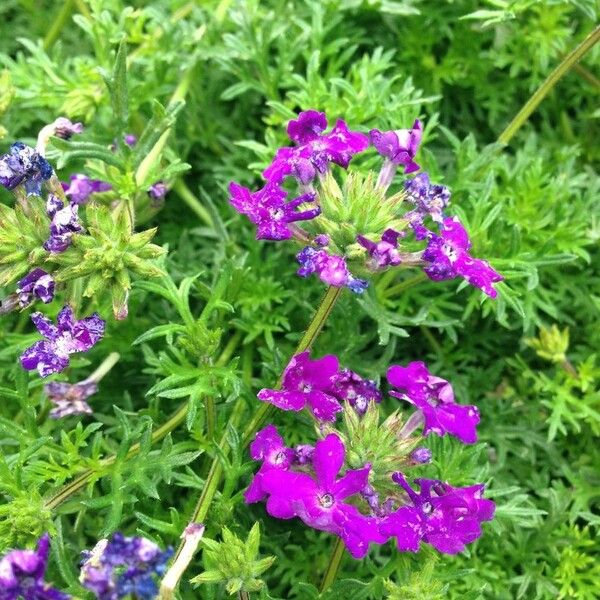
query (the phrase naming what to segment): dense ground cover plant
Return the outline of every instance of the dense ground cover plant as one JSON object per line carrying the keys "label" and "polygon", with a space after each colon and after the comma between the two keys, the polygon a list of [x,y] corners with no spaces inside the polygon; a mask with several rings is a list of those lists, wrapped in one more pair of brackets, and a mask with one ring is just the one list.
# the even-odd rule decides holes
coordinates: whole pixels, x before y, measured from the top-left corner
{"label": "dense ground cover plant", "polygon": [[211,2],[201,7],[181,1],[32,3],[10,0],[4,3],[0,52],[0,284],[2,288],[0,351],[0,494],[0,598],[124,597],[161,597],[366,598],[594,598],[597,587],[600,403],[598,388],[598,179],[592,164],[597,157],[597,47],[562,78],[529,119],[501,132],[553,68],[594,28],[594,2],[309,2]]}

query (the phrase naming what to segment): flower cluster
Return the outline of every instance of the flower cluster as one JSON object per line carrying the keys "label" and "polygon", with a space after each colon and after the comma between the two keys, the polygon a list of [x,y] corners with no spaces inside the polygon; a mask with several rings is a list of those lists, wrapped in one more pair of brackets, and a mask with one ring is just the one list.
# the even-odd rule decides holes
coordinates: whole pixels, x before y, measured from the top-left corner
{"label": "flower cluster", "polygon": [[17,600],[21,598],[28,600],[68,600],[69,596],[53,587],[44,581],[45,572],[47,567],[50,539],[48,534],[44,534],[39,540],[35,550],[13,550],[7,553],[0,561],[0,600]]}
{"label": "flower cluster", "polygon": [[[294,239],[304,247],[296,255],[300,267],[296,273],[304,278],[314,273],[327,285],[347,288],[361,294],[368,286],[368,276],[390,267],[405,268],[421,267],[431,280],[438,281],[462,277],[492,298],[498,294],[492,285],[503,279],[487,262],[469,256],[470,242],[465,229],[456,217],[447,217],[444,212],[450,201],[450,191],[444,186],[432,183],[425,171],[405,181],[398,192],[386,195],[400,166],[405,175],[418,171],[421,167],[415,160],[423,135],[423,124],[417,119],[411,128],[389,131],[371,130],[368,135],[352,130],[340,119],[328,133],[326,114],[310,109],[288,123],[287,133],[295,145],[280,148],[263,174],[266,182],[256,193],[234,182],[230,184],[230,202],[237,211],[247,216],[257,227],[257,239],[278,241]],[[371,145],[384,159],[379,175],[354,171],[348,173],[341,188],[334,177],[333,164],[347,169],[355,156],[368,150]],[[414,241],[427,241],[424,249],[411,252],[400,243],[412,229]],[[298,185],[299,194],[293,199],[286,201],[290,180]],[[439,234],[427,228],[425,219],[430,219],[439,229]]]}
{"label": "flower cluster", "polygon": [[[316,360],[311,359],[307,351],[293,357],[283,374],[282,390],[262,389],[257,397],[284,410],[298,411],[307,408],[319,424],[318,429],[324,437],[313,446],[304,444],[293,448],[287,447],[274,425],[269,425],[257,434],[250,448],[251,457],[262,464],[244,495],[247,503],[266,501],[266,509],[271,516],[282,519],[300,518],[308,526],[338,535],[355,558],[364,557],[371,543],[382,544],[394,536],[401,551],[417,551],[421,542],[428,543],[441,552],[454,554],[481,535],[481,522],[493,519],[494,502],[482,498],[483,484],[459,489],[438,480],[414,479],[421,492],[415,492],[399,468],[408,469],[429,463],[432,457],[430,449],[420,445],[423,438],[414,433],[423,424],[422,436],[450,434],[467,444],[476,442],[479,413],[476,407],[456,404],[451,384],[444,379],[431,375],[423,362],[414,362],[406,366],[392,365],[386,376],[392,388],[390,395],[408,402],[416,409],[403,424],[395,413],[380,426],[377,406],[383,395],[374,381],[366,380],[348,369],[340,369],[337,357],[328,355]],[[343,411],[345,415],[346,435],[334,428],[337,417]]]}
{"label": "flower cluster", "polygon": [[40,195],[42,182],[47,180],[53,175],[53,169],[46,159],[34,149],[18,141],[11,145],[8,153],[0,157],[0,184],[9,190],[13,190],[20,185],[24,186],[27,195]]}
{"label": "flower cluster", "polygon": [[173,553],[172,548],[162,551],[159,546],[143,537],[126,537],[116,532],[111,539],[100,540],[93,550],[84,552],[80,580],[83,586],[93,592],[97,600],[116,600],[129,596],[144,600],[153,600],[158,592],[156,578],[162,576],[166,570],[167,562]]}

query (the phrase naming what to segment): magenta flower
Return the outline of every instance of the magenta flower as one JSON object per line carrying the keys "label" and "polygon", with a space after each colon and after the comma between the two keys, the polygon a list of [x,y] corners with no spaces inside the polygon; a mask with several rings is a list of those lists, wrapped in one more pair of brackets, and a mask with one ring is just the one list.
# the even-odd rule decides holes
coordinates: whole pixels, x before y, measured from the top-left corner
{"label": "magenta flower", "polygon": [[465,229],[456,216],[444,219],[442,228],[439,236],[429,231],[425,230],[428,240],[428,245],[421,258],[432,264],[423,270],[432,281],[448,280],[460,276],[492,298],[496,297],[497,293],[492,284],[504,280],[503,276],[496,272],[487,261],[471,257],[468,251],[472,245]]}
{"label": "magenta flower", "polygon": [[265,239],[278,241],[291,238],[293,234],[289,224],[298,221],[311,219],[319,215],[322,210],[318,206],[307,211],[296,212],[297,207],[305,203],[315,202],[316,196],[312,194],[304,194],[286,203],[287,192],[276,184],[269,182],[262,188],[255,193],[244,187],[232,182],[229,187],[231,196],[230,202],[238,212],[247,216],[257,227],[256,239]]}
{"label": "magenta flower", "polygon": [[0,600],[16,600],[20,598],[27,600],[68,600],[70,596],[54,588],[43,580],[47,566],[50,540],[49,536],[46,532],[39,540],[35,550],[13,550],[7,553],[0,561]]}
{"label": "magenta flower", "polygon": [[52,253],[60,253],[66,250],[71,243],[72,234],[84,231],[79,221],[77,204],[65,203],[53,194],[49,194],[46,203],[46,212],[51,219],[50,228],[50,236],[43,246],[48,251]]}
{"label": "magenta flower", "polygon": [[448,188],[442,185],[431,184],[428,174],[424,172],[417,175],[412,179],[405,182],[405,189],[408,195],[407,200],[415,205],[415,211],[406,215],[410,220],[417,219],[421,222],[425,215],[429,214],[435,222],[442,223],[444,218],[443,210],[446,208],[450,200],[450,192]]}
{"label": "magenta flower", "polygon": [[295,452],[290,448],[286,447],[283,440],[274,425],[270,424],[257,433],[254,440],[250,446],[250,454],[253,460],[262,461],[262,465],[254,477],[244,496],[246,503],[252,503],[264,500],[267,496],[262,487],[262,480],[265,473],[272,469],[276,469],[285,470],[289,469],[295,458]]}
{"label": "magenta flower", "polygon": [[364,558],[371,542],[383,543],[384,539],[380,533],[375,518],[362,515],[356,507],[343,501],[358,493],[367,485],[370,467],[354,470],[347,470],[344,476],[336,479],[345,459],[345,448],[339,437],[333,433],[316,443],[313,460],[316,479],[305,473],[273,469],[265,473],[262,482],[263,489],[268,493],[267,512],[277,518],[289,519],[297,516],[310,527],[335,534],[343,540],[349,552],[356,558]]}
{"label": "magenta flower", "polygon": [[421,539],[443,553],[455,554],[464,550],[466,544],[473,542],[482,535],[481,522],[493,520],[496,505],[490,500],[482,498],[483,484],[460,488],[454,488],[448,484],[437,480],[415,479],[420,488],[420,494],[416,493],[409,485],[402,473],[395,473],[393,479],[406,491],[411,504],[402,507],[382,520],[380,530],[383,535],[396,537],[399,549],[403,551],[418,551]]}
{"label": "magenta flower", "polygon": [[301,266],[297,271],[297,274],[302,277],[307,277],[315,272],[322,281],[328,285],[336,287],[347,287],[355,293],[363,293],[368,286],[368,281],[356,278],[351,274],[343,257],[329,254],[325,249],[317,249],[307,246],[296,255],[296,259]]}
{"label": "magenta flower", "polygon": [[21,364],[27,370],[37,369],[42,377],[65,370],[69,363],[69,355],[73,353],[89,351],[104,335],[105,322],[97,313],[80,320],[74,320],[73,310],[67,305],[58,313],[56,325],[40,312],[33,313],[30,317],[40,333],[45,337],[47,341],[38,341],[24,351],[20,358]]}
{"label": "magenta flower", "polygon": [[370,130],[371,140],[377,151],[394,164],[404,166],[404,173],[407,174],[418,170],[421,167],[413,160],[417,152],[421,142],[423,133],[423,128],[422,123],[416,119],[411,129],[406,129],[383,132],[377,129]]}
{"label": "magenta flower", "polygon": [[355,409],[358,414],[363,415],[366,411],[370,402],[380,402],[382,397],[381,393],[373,380],[366,380],[356,373],[348,369],[342,369],[334,378],[330,391],[338,400],[347,402]]}
{"label": "magenta flower", "polygon": [[46,304],[50,303],[54,299],[55,285],[55,281],[52,276],[42,269],[35,268],[18,282],[16,290],[19,298],[19,306],[23,308],[29,305],[36,297]]}
{"label": "magenta flower", "polygon": [[398,239],[404,235],[392,229],[386,229],[382,235],[380,242],[376,243],[361,235],[357,236],[357,242],[367,250],[371,258],[370,265],[372,269],[382,269],[389,266],[397,266],[402,262],[397,247]]}
{"label": "magenta flower", "polygon": [[98,387],[97,383],[90,381],[88,382],[84,381],[73,384],[66,382],[53,382],[44,385],[44,390],[50,401],[54,404],[54,408],[50,412],[50,417],[54,419],[58,419],[73,415],[86,414],[92,414],[92,410],[86,400],[98,391]]}
{"label": "magenta flower", "polygon": [[299,412],[307,405],[315,418],[321,421],[335,421],[337,412],[342,410],[340,404],[328,391],[338,370],[339,365],[337,357],[333,355],[328,355],[316,360],[310,360],[310,353],[307,351],[294,356],[284,371],[283,378],[282,390],[262,389],[258,394],[259,399],[270,403],[284,410]]}
{"label": "magenta flower", "polygon": [[308,184],[319,173],[323,174],[327,172],[330,163],[334,163],[346,168],[354,155],[363,151],[368,147],[369,143],[368,137],[362,133],[350,131],[343,120],[338,120],[330,133],[321,135],[327,126],[326,114],[313,110],[300,113],[297,120],[292,120],[288,125],[288,134],[298,145],[294,147],[284,147],[279,149],[271,165],[263,172],[263,176],[270,182],[281,183],[288,175],[297,178],[301,184]]}
{"label": "magenta flower", "polygon": [[452,387],[446,380],[431,375],[423,361],[411,362],[407,367],[396,365],[391,366],[387,372],[387,378],[390,384],[404,392],[391,391],[390,395],[409,402],[415,406],[421,414],[421,419],[424,423],[424,436],[432,432],[442,437],[447,433],[456,437],[467,444],[475,443],[477,439],[476,427],[480,419],[477,407],[470,405],[459,405],[455,403]]}
{"label": "magenta flower", "polygon": [[70,184],[62,184],[66,196],[69,197],[71,203],[77,205],[86,203],[92,194],[112,190],[111,184],[100,180],[91,179],[83,174],[75,174],[70,177]]}

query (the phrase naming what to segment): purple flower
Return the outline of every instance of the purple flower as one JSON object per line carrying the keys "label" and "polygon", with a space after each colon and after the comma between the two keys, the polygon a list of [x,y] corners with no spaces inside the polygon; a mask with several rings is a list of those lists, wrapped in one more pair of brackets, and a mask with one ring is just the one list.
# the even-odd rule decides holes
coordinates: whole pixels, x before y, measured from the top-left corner
{"label": "purple flower", "polygon": [[381,393],[373,380],[365,380],[356,373],[348,369],[344,369],[334,376],[330,391],[338,400],[348,402],[355,409],[358,414],[363,415],[366,411],[370,402],[380,402],[382,397]]}
{"label": "purple flower", "polygon": [[250,454],[253,460],[262,461],[262,465],[254,477],[244,496],[246,503],[254,503],[265,499],[267,495],[262,488],[261,483],[265,473],[272,469],[288,470],[294,460],[295,456],[294,450],[285,446],[284,442],[274,425],[270,424],[256,434],[254,441],[250,444]]}
{"label": "purple flower", "polygon": [[111,184],[100,180],[93,180],[83,174],[75,174],[70,177],[70,182],[68,185],[63,183],[62,185],[66,195],[70,200],[72,204],[79,205],[87,202],[91,194],[111,190],[112,188]]}
{"label": "purple flower", "polygon": [[93,411],[86,401],[92,395],[98,391],[98,386],[95,382],[91,382],[82,381],[82,382],[71,384],[67,382],[51,382],[44,385],[44,389],[49,399],[55,406],[50,412],[50,418],[57,419],[73,415],[86,414],[92,414]]}
{"label": "purple flower", "polygon": [[403,234],[392,229],[387,229],[383,234],[380,242],[376,243],[361,235],[357,236],[357,242],[367,250],[371,258],[371,267],[375,269],[382,269],[388,266],[395,266],[401,264],[401,259],[397,247],[398,240]]}
{"label": "purple flower", "polygon": [[137,141],[137,137],[133,134],[127,134],[125,135],[124,136],[124,141],[127,146],[132,147],[136,145]]}
{"label": "purple flower", "polygon": [[64,117],[59,117],[53,122],[54,133],[57,137],[68,140],[75,134],[81,134],[84,128],[82,123],[79,122],[75,123]]}
{"label": "purple flower", "polygon": [[442,228],[439,236],[431,232],[427,232],[428,244],[422,256],[424,260],[432,264],[423,270],[432,281],[448,280],[460,276],[492,298],[496,297],[497,293],[492,284],[505,279],[491,267],[487,261],[473,258],[468,252],[471,246],[467,233],[457,217],[444,219]]}
{"label": "purple flower", "polygon": [[167,562],[173,553],[171,547],[163,552],[158,545],[142,537],[126,537],[117,532],[108,540],[101,540],[92,551],[84,551],[80,579],[82,585],[93,592],[98,600],[117,600],[129,595],[140,600],[153,600],[158,593],[157,579],[164,574]]}
{"label": "purple flower", "polygon": [[443,553],[455,554],[464,550],[465,545],[474,541],[482,535],[481,522],[492,520],[496,505],[490,500],[482,498],[483,484],[460,488],[454,488],[448,484],[437,480],[415,479],[420,488],[420,494],[415,493],[401,473],[395,473],[393,478],[406,492],[411,504],[400,508],[381,521],[380,528],[382,534],[388,536],[396,536],[400,551],[418,551],[421,539]]}
{"label": "purple flower", "polygon": [[35,296],[40,299],[43,303],[48,304],[53,300],[55,289],[55,282],[51,275],[39,268],[35,268],[18,282],[16,290],[19,298],[19,306],[23,308],[29,305],[33,300]]}
{"label": "purple flower", "polygon": [[47,341],[38,341],[24,351],[20,358],[21,364],[27,370],[37,369],[41,377],[46,377],[51,374],[64,370],[69,364],[69,354],[88,351],[104,336],[105,322],[97,313],[80,320],[74,320],[73,309],[67,304],[58,314],[56,325],[40,312],[33,313],[30,317],[40,333],[45,337]]}
{"label": "purple flower", "polygon": [[307,211],[296,212],[296,208],[305,203],[314,202],[316,198],[315,194],[304,194],[286,203],[287,193],[277,184],[269,182],[262,188],[255,193],[244,187],[232,182],[229,187],[231,196],[230,202],[237,211],[247,216],[257,227],[256,239],[265,239],[278,241],[291,238],[293,233],[288,224],[298,221],[311,219],[319,215],[322,210],[318,206]]}
{"label": "purple flower", "polygon": [[416,119],[411,129],[404,129],[392,131],[382,132],[377,129],[370,130],[371,140],[377,151],[382,155],[395,164],[404,166],[404,173],[410,173],[418,170],[421,167],[413,160],[421,143],[423,132],[423,128],[422,123]]}
{"label": "purple flower", "polygon": [[158,202],[162,201],[166,195],[168,191],[168,189],[165,183],[161,181],[158,181],[150,186],[148,189],[148,194],[153,201]]}
{"label": "purple flower", "polygon": [[65,203],[53,194],[49,194],[47,199],[46,208],[46,212],[51,219],[50,228],[50,236],[43,246],[48,251],[52,253],[60,253],[66,250],[69,246],[71,242],[71,238],[73,234],[83,231],[83,228],[79,221],[78,212],[78,204],[69,203]]}
{"label": "purple flower", "polygon": [[365,150],[369,144],[368,137],[362,133],[350,131],[343,120],[338,120],[330,133],[321,135],[327,126],[326,115],[313,110],[300,113],[297,120],[292,120],[288,126],[288,133],[291,139],[297,143],[297,147],[284,147],[279,149],[271,165],[264,171],[263,176],[269,181],[280,184],[286,176],[294,176],[303,184],[308,184],[318,173],[325,174],[331,162],[346,168],[354,155]]}
{"label": "purple flower", "polygon": [[391,390],[390,395],[410,402],[421,412],[424,423],[424,434],[428,435],[431,431],[442,437],[447,433],[456,437],[467,444],[475,443],[477,439],[476,427],[480,419],[477,407],[470,405],[459,405],[455,403],[452,387],[446,380],[431,375],[423,362],[419,361],[410,363],[407,367],[396,365],[391,366],[387,372],[387,378],[390,384],[405,391],[402,393]]}
{"label": "purple flower", "polygon": [[300,465],[312,465],[312,461],[314,456],[314,446],[307,444],[298,444],[294,449],[294,463]]}
{"label": "purple flower", "polygon": [[419,447],[412,451],[410,455],[411,460],[416,464],[427,464],[431,462],[432,457],[432,453],[430,449],[423,447]]}
{"label": "purple flower", "polygon": [[20,598],[27,600],[68,600],[69,596],[44,582],[44,575],[47,567],[50,539],[46,532],[39,540],[35,550],[13,550],[7,553],[0,561],[0,600],[16,600]]}
{"label": "purple flower", "polygon": [[347,287],[356,293],[362,293],[368,286],[368,282],[360,279],[354,278],[348,269],[346,262],[344,258],[336,255],[331,255],[326,251],[322,249],[317,249],[307,246],[296,255],[297,260],[301,266],[296,273],[302,277],[307,277],[313,273],[317,273],[321,280],[327,284],[336,287]]}
{"label": "purple flower", "polygon": [[48,180],[53,174],[53,169],[46,159],[42,156],[34,149],[20,142],[15,142],[10,146],[9,153],[0,156],[0,184],[9,190],[13,190],[19,185],[23,184],[28,195],[41,195],[41,187],[42,181]]}
{"label": "purple flower", "polygon": [[277,518],[289,519],[297,516],[306,524],[316,529],[333,533],[341,538],[354,558],[363,558],[368,551],[369,543],[374,542],[381,543],[385,541],[379,532],[375,518],[362,515],[355,506],[344,502],[347,498],[358,493],[367,485],[370,468],[369,466],[356,470],[347,470],[344,476],[336,479],[345,459],[345,448],[339,437],[333,433],[316,443],[313,460],[316,479],[305,473],[273,469],[264,474],[262,487],[270,495],[266,507],[268,513]]}
{"label": "purple flower", "polygon": [[335,421],[337,412],[342,410],[339,403],[328,391],[338,370],[339,365],[337,357],[333,355],[328,355],[316,360],[310,360],[310,353],[306,351],[294,356],[284,371],[283,378],[282,390],[262,389],[257,395],[260,400],[268,402],[284,410],[299,411],[308,406],[315,418],[321,421]]}
{"label": "purple flower", "polygon": [[[414,204],[416,208],[414,216],[421,220],[425,215],[429,214],[435,222],[442,223],[444,218],[443,210],[446,208],[450,200],[450,190],[445,186],[441,185],[431,184],[428,174],[424,172],[417,175],[412,179],[405,182],[405,189],[408,195],[407,200]],[[411,212],[407,216],[411,217]]]}

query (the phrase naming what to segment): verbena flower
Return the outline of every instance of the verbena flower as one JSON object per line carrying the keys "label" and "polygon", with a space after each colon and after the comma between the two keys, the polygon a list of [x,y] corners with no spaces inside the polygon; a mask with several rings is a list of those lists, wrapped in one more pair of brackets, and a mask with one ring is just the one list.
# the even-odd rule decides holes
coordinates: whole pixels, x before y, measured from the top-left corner
{"label": "verbena flower", "polygon": [[455,403],[452,387],[446,380],[431,375],[423,361],[411,362],[407,367],[396,365],[391,366],[387,372],[387,378],[390,384],[403,392],[391,391],[390,395],[407,401],[414,405],[420,412],[424,426],[424,436],[432,432],[442,436],[447,433],[456,437],[465,443],[470,444],[477,441],[476,427],[480,419],[477,407],[470,405],[459,405]]}
{"label": "verbena flower", "polygon": [[56,589],[44,581],[44,577],[47,566],[50,540],[49,536],[46,532],[39,540],[35,550],[13,550],[7,553],[0,561],[0,600],[16,600],[20,598],[27,600],[66,600],[71,597]]}
{"label": "verbena flower", "polygon": [[80,580],[83,586],[93,592],[98,600],[116,600],[130,595],[141,600],[153,600],[159,592],[156,579],[164,574],[167,562],[173,553],[172,548],[162,551],[159,546],[143,537],[126,537],[117,532],[108,540],[101,540],[93,550],[84,552]]}
{"label": "verbena flower", "polygon": [[412,128],[383,132],[377,129],[371,129],[370,134],[371,140],[374,146],[379,153],[395,165],[403,165],[406,174],[416,171],[421,167],[413,161],[422,140],[423,130],[422,124],[419,120],[415,120]]}
{"label": "verbena flower", "polygon": [[31,318],[37,329],[47,340],[39,341],[24,351],[20,358],[21,364],[27,370],[37,369],[42,377],[65,370],[69,363],[69,354],[88,351],[104,336],[105,322],[97,313],[80,320],[75,320],[72,308],[67,304],[58,314],[56,325],[40,312],[32,313]]}
{"label": "verbena flower", "polygon": [[325,249],[316,249],[308,245],[295,256],[300,266],[296,273],[302,277],[307,277],[314,273],[318,275],[321,280],[328,285],[336,287],[347,287],[356,293],[362,293],[368,286],[368,282],[364,280],[354,277],[349,270],[346,261],[343,257],[329,254]]}
{"label": "verbena flower", "polygon": [[342,539],[352,556],[359,559],[366,554],[371,542],[383,542],[384,540],[379,532],[376,519],[361,514],[357,507],[344,501],[362,490],[368,482],[369,466],[356,470],[348,470],[339,480],[337,477],[345,459],[345,448],[338,436],[332,433],[316,443],[312,464],[315,472],[314,478],[305,473],[288,471],[281,469],[271,469],[264,473],[261,484],[263,490],[268,493],[267,512],[277,518],[290,519],[297,516],[306,524],[316,529],[333,533]]}
{"label": "verbena flower", "polygon": [[86,401],[89,397],[98,391],[98,387],[97,383],[90,381],[82,381],[82,382],[71,384],[67,382],[51,382],[44,385],[44,390],[50,401],[54,404],[54,408],[50,412],[50,417],[54,419],[63,418],[69,416],[83,414],[92,414],[92,409]]}
{"label": "verbena flower", "polygon": [[443,220],[442,228],[439,235],[431,232],[427,232],[428,244],[422,256],[425,261],[431,264],[423,269],[428,277],[435,281],[446,280],[461,276],[470,284],[480,289],[490,297],[495,298],[497,293],[492,284],[505,279],[491,267],[487,261],[470,257],[469,251],[471,244],[467,232],[456,216]]}
{"label": "verbena flower", "polygon": [[301,195],[286,203],[287,193],[277,184],[269,182],[262,188],[255,193],[244,187],[232,182],[229,187],[231,196],[230,202],[238,212],[247,216],[257,227],[256,239],[263,239],[276,241],[290,239],[294,234],[289,224],[299,221],[312,219],[320,214],[320,208],[316,207],[305,211],[297,212],[296,209],[304,203],[314,203],[316,196],[311,193]]}
{"label": "verbena flower", "polygon": [[17,285],[16,292],[18,294],[19,306],[23,308],[29,305],[36,297],[46,304],[50,303],[53,300],[55,291],[55,281],[52,276],[40,268],[35,268],[19,281]]}
{"label": "verbena flower", "polygon": [[43,245],[46,250],[52,253],[59,253],[63,252],[70,246],[72,235],[83,231],[83,227],[79,221],[78,212],[78,205],[71,203],[65,203],[53,194],[49,194],[46,203],[46,212],[51,219],[50,228],[50,235],[47,241]]}
{"label": "verbena flower", "polygon": [[376,243],[361,235],[357,236],[357,242],[367,250],[371,259],[371,265],[373,269],[379,269],[391,266],[399,265],[402,261],[397,247],[399,238],[403,237],[403,234],[392,229],[388,229],[382,234],[380,242]]}
{"label": "verbena flower", "polygon": [[148,189],[148,194],[151,199],[155,202],[161,202],[165,197],[168,191],[167,185],[163,181],[158,181],[150,186]]}
{"label": "verbena flower", "polygon": [[270,403],[284,410],[293,411],[300,411],[307,405],[315,418],[322,421],[335,421],[336,415],[342,409],[337,399],[331,395],[329,391],[334,377],[337,373],[339,364],[336,356],[328,355],[316,360],[310,360],[310,353],[306,351],[293,357],[284,372],[283,377],[282,390],[268,389],[262,389],[258,394],[259,399]]}
{"label": "verbena flower", "polygon": [[21,184],[25,187],[27,195],[40,195],[42,182],[47,180],[52,176],[53,170],[47,160],[34,149],[20,142],[16,142],[11,145],[8,153],[4,155],[0,156],[0,184],[11,191]]}
{"label": "verbena flower", "polygon": [[83,174],[75,174],[71,175],[69,184],[62,183],[65,194],[69,199],[72,204],[80,205],[86,203],[92,194],[112,190],[111,184],[100,180],[94,180]]}
{"label": "verbena flower", "polygon": [[413,462],[417,464],[426,464],[431,462],[432,457],[432,453],[430,449],[423,447],[419,447],[411,452],[410,457]]}
{"label": "verbena flower", "polygon": [[137,136],[133,134],[125,134],[124,137],[124,141],[127,146],[132,147],[136,145],[138,140],[137,141]]}
{"label": "verbena flower", "polygon": [[51,126],[54,130],[54,134],[58,137],[66,140],[70,139],[73,135],[82,133],[84,129],[83,124],[80,122],[73,123],[68,119],[64,117],[58,117]]}
{"label": "verbena flower", "polygon": [[332,385],[330,391],[338,400],[347,402],[361,415],[365,413],[368,407],[370,402],[380,402],[382,398],[381,394],[374,380],[366,380],[356,373],[348,369],[343,369],[334,376]]}
{"label": "verbena flower", "polygon": [[450,192],[448,188],[442,185],[432,184],[428,174],[424,172],[417,175],[412,179],[405,182],[405,189],[407,193],[407,200],[415,206],[414,216],[421,221],[426,215],[430,215],[433,220],[438,223],[442,223],[444,216],[443,210],[448,206],[450,199]]}
{"label": "verbena flower", "polygon": [[495,503],[481,497],[484,488],[482,484],[461,488],[455,488],[448,484],[437,480],[419,479],[414,480],[420,488],[419,493],[412,489],[402,473],[396,473],[393,478],[401,486],[408,496],[409,504],[400,508],[382,520],[380,528],[383,535],[396,537],[399,549],[403,551],[418,551],[421,540],[431,545],[439,551],[448,554],[455,554],[464,550],[465,545],[474,541],[482,535],[481,522],[490,520],[494,517]]}

